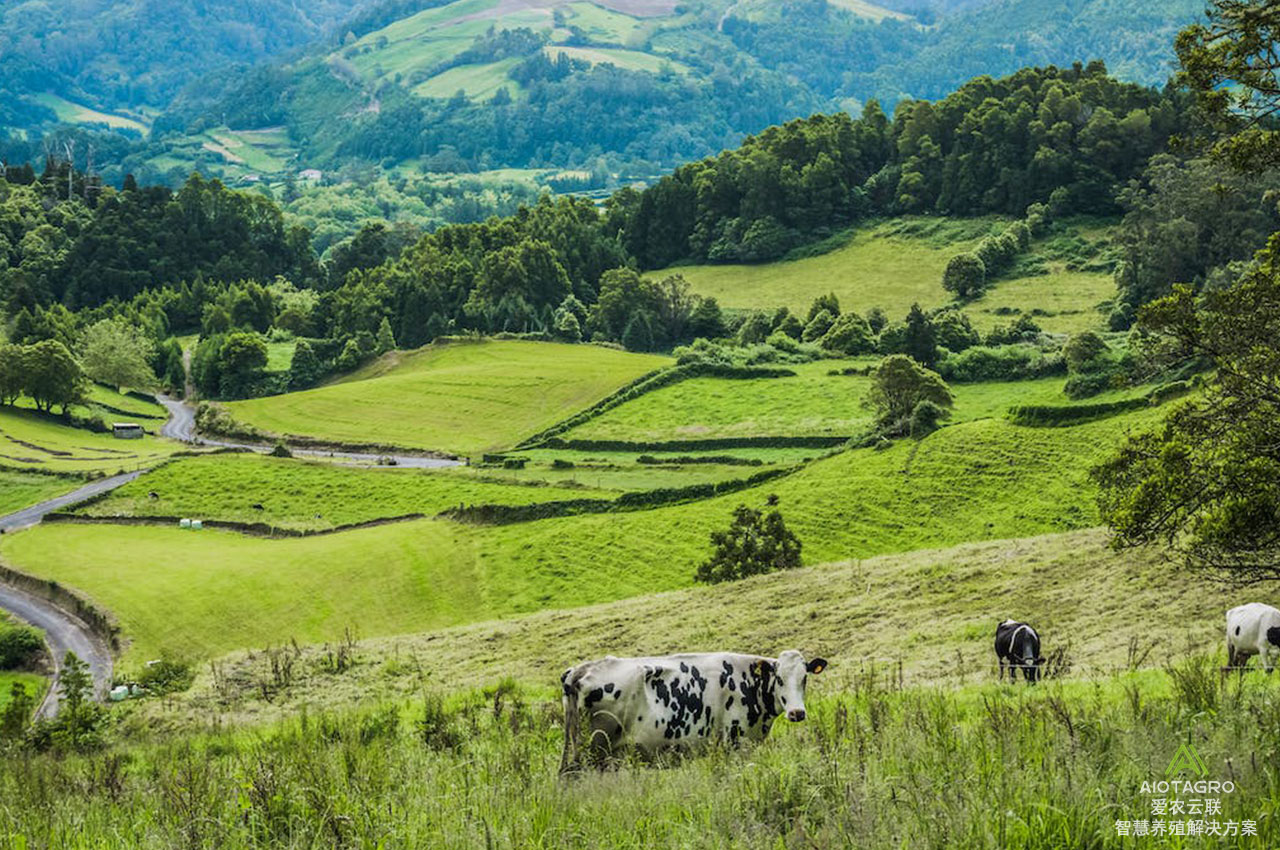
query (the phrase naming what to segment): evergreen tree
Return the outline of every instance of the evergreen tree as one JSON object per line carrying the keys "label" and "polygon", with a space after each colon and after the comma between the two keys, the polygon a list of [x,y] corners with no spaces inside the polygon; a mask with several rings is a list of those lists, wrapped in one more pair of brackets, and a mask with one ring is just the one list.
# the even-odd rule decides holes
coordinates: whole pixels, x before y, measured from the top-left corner
{"label": "evergreen tree", "polygon": [[905,352],[923,366],[932,367],[937,359],[937,342],[931,322],[917,303],[913,305],[907,317],[905,337]]}
{"label": "evergreen tree", "polygon": [[384,316],[381,321],[376,337],[375,352],[380,355],[396,349],[396,341],[388,318]]}
{"label": "evergreen tree", "polygon": [[[734,511],[733,519],[727,530],[711,532],[711,540],[714,550],[710,559],[699,566],[694,579],[704,583],[718,583],[800,566],[802,545],[796,535],[788,529],[780,512],[776,509],[766,513],[740,504]],[[770,504],[775,504],[776,498],[771,497]]]}
{"label": "evergreen tree", "polygon": [[306,339],[297,341],[292,357],[289,376],[289,389],[294,390],[305,389],[314,386],[324,374],[323,365],[315,353],[310,343]]}

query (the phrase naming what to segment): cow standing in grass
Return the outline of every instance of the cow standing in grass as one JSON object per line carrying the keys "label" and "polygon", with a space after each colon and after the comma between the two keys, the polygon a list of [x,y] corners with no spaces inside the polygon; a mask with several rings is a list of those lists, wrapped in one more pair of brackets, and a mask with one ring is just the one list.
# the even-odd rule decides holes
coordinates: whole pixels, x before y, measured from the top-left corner
{"label": "cow standing in grass", "polygon": [[1010,668],[1010,681],[1016,681],[1016,670],[1021,669],[1027,682],[1034,683],[1040,678],[1041,667],[1046,660],[1041,656],[1040,637],[1032,626],[1008,618],[997,626],[995,641],[995,648],[1000,668],[1000,680],[1004,679],[1006,664]]}
{"label": "cow standing in grass", "polygon": [[1280,610],[1268,605],[1254,602],[1230,609],[1226,616],[1226,633],[1228,653],[1228,663],[1230,667],[1244,666],[1252,656],[1259,655],[1265,671],[1270,674],[1275,667],[1276,659],[1280,654]]}
{"label": "cow standing in grass", "polygon": [[760,740],[767,736],[775,719],[784,714],[792,723],[805,720],[806,675],[820,673],[828,663],[819,657],[806,662],[801,652],[790,650],[776,658],[730,653],[683,654],[661,657],[627,658],[608,657],[572,667],[561,676],[565,714],[565,744],[561,769],[563,773],[579,766],[578,727],[582,711],[587,715],[588,747],[593,756],[606,756],[622,745],[633,745],[646,756],[667,748],[694,749],[715,741]]}

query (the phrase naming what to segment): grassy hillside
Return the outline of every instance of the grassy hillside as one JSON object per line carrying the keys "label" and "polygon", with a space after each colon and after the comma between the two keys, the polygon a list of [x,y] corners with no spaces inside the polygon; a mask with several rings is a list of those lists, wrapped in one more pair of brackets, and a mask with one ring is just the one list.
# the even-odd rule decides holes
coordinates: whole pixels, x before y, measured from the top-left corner
{"label": "grassy hillside", "polygon": [[75,479],[0,469],[0,517],[72,490],[79,486],[82,482]]}
{"label": "grassy hillside", "polygon": [[393,354],[335,384],[307,391],[228,404],[234,418],[272,433],[300,435],[348,443],[378,443],[414,448],[474,453],[507,447],[591,404],[626,383],[671,361],[659,356],[634,354],[593,346],[507,341],[493,341],[471,344],[454,344]]}
{"label": "grassy hillside", "polygon": [[[741,309],[773,309],[782,304],[803,316],[816,296],[835,291],[842,308],[864,313],[879,306],[893,320],[901,320],[914,302],[926,308],[940,307],[953,299],[941,286],[944,268],[952,256],[970,249],[988,232],[998,232],[1003,225],[996,218],[950,219],[907,217],[856,230],[844,245],[817,256],[755,265],[705,265],[674,268],[701,294],[716,297],[722,306]],[[998,323],[1009,323],[1012,313],[1036,311],[1036,322],[1052,333],[1104,328],[1106,316],[1095,309],[1099,302],[1115,296],[1115,285],[1110,273],[1069,271],[1063,259],[1045,258],[1046,274],[1020,277],[1016,273],[996,281],[982,298],[964,308],[976,327],[985,332]],[[1033,244],[1032,255],[1044,250],[1045,239]],[[1086,231],[1097,238],[1097,227],[1088,227]]]}
{"label": "grassy hillside", "polygon": [[330,640],[352,625],[368,636],[388,635],[551,608],[571,607],[688,586],[696,564],[707,556],[709,531],[725,526],[735,504],[762,504],[767,493],[776,493],[788,523],[804,544],[804,562],[815,563],[985,539],[999,539],[1083,528],[1097,523],[1086,468],[1129,428],[1151,423],[1158,412],[1141,412],[1072,428],[1033,429],[990,419],[943,429],[919,443],[903,441],[884,451],[854,450],[814,463],[798,473],[751,490],[703,501],[641,512],[570,517],[496,527],[471,527],[433,519],[300,540],[267,540],[220,532],[144,527],[47,525],[0,540],[0,554],[17,568],[79,588],[117,614],[134,643],[130,656],[151,658],[165,648],[197,657],[296,638],[302,641]]}
{"label": "grassy hillside", "polygon": [[111,472],[135,469],[152,464],[184,447],[180,444],[147,435],[138,440],[118,440],[109,435],[64,425],[52,418],[31,411],[0,406],[0,466],[67,472]]}
{"label": "grassy hillside", "polygon": [[[848,367],[849,361],[821,361],[792,367],[798,374],[794,377],[747,380],[694,378],[653,391],[612,409],[563,435],[565,439],[649,441],[757,436],[810,435],[855,436],[872,423],[872,412],[862,405],[871,385],[871,377],[854,375],[829,375],[830,370]],[[951,423],[1003,416],[1013,404],[1071,404],[1062,391],[1064,379],[1059,377],[1016,382],[990,382],[954,385],[955,406]],[[1107,392],[1087,402],[1111,401],[1141,393],[1143,388]]]}
{"label": "grassy hillside", "polygon": [[396,470],[344,467],[327,463],[280,459],[251,455],[217,456],[182,459],[155,470],[113,492],[107,499],[82,508],[82,513],[93,516],[176,516],[269,524],[280,528],[314,530],[415,513],[430,515],[463,504],[519,504],[610,495],[580,488],[495,483],[472,476],[432,470]]}
{"label": "grassy hillside", "polygon": [[832,664],[815,687],[828,694],[858,687],[871,670],[896,679],[900,663],[905,683],[950,686],[994,677],[994,625],[1006,617],[1023,618],[1039,627],[1047,653],[1067,646],[1074,676],[1106,676],[1128,668],[1131,637],[1156,665],[1190,651],[1221,652],[1221,620],[1224,610],[1253,596],[1174,567],[1158,551],[1114,552],[1105,532],[1096,529],[1008,541],[980,543],[808,567],[725,585],[689,588],[570,610],[557,610],[437,631],[360,641],[354,669],[337,677],[317,662],[325,650],[318,646],[304,648],[295,683],[266,702],[250,683],[262,679],[268,660],[259,652],[238,652],[220,660],[221,676],[243,685],[221,688],[206,672],[183,701],[187,723],[202,724],[214,702],[227,720],[251,722],[288,717],[305,705],[335,707],[377,698],[391,700],[415,697],[424,675],[439,689],[456,690],[486,686],[510,676],[534,691],[550,692],[566,665],[609,654],[622,656],[725,649],[770,654],[793,648],[826,657]]}

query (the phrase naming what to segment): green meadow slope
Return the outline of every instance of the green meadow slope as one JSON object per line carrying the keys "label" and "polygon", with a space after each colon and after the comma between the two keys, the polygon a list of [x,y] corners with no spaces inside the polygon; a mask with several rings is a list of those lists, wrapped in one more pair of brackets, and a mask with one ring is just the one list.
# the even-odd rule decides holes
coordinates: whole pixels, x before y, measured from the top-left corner
{"label": "green meadow slope", "polygon": [[[178,443],[147,435],[137,440],[117,440],[110,434],[97,433],[65,424],[52,417],[21,408],[0,407],[0,466],[19,469],[63,473],[115,472],[121,470],[133,470],[152,465],[185,447]],[[158,430],[159,422],[146,420],[141,423],[147,428]]]}
{"label": "green meadow slope", "polygon": [[[941,284],[944,268],[953,255],[972,249],[985,234],[1001,231],[1005,223],[995,218],[957,219],[907,217],[856,230],[844,244],[816,256],[753,265],[731,264],[681,266],[668,271],[681,274],[699,294],[715,297],[724,308],[772,310],[783,304],[803,316],[815,297],[834,291],[843,309],[864,313],[879,306],[891,320],[901,320],[914,302],[929,310],[953,301]],[[1116,295],[1111,273],[1070,269],[1066,260],[1049,254],[1046,239],[1033,243],[1031,254],[1047,255],[1037,274],[1013,272],[994,282],[983,296],[963,307],[976,328],[985,332],[1019,312],[1033,313],[1040,327],[1053,333],[1105,328],[1105,316],[1096,306]],[[1089,222],[1067,226],[1067,235],[1098,239],[1106,230]]]}
{"label": "green meadow slope", "polygon": [[312,390],[227,404],[235,419],[271,433],[303,436],[342,443],[383,444],[418,449],[473,453],[506,448],[588,406],[624,384],[671,362],[669,358],[593,346],[515,341],[489,341],[428,347],[407,353],[396,352],[337,382]]}
{"label": "green meadow slope", "polygon": [[1000,420],[982,420],[945,428],[920,442],[900,441],[886,450],[852,450],[813,463],[794,474],[743,492],[654,510],[557,518],[497,527],[468,526],[442,520],[423,520],[306,539],[269,540],[211,531],[192,533],[169,528],[49,524],[0,540],[0,554],[16,568],[78,588],[117,615],[133,643],[129,656],[150,658],[166,649],[196,658],[295,638],[304,642],[332,639],[351,625],[367,636],[389,635],[555,608],[573,607],[688,586],[696,564],[707,556],[709,531],[725,525],[736,503],[761,504],[768,493],[776,493],[788,522],[804,543],[804,561],[811,564],[988,539],[1000,539],[1086,528],[1098,522],[1086,470],[1128,429],[1150,425],[1160,413],[1154,409],[1065,429],[1022,428]]}

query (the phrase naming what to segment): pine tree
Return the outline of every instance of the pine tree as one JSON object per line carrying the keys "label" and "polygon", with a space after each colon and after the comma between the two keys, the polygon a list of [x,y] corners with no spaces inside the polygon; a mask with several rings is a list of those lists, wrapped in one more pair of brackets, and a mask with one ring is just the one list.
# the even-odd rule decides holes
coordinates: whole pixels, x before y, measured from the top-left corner
{"label": "pine tree", "polygon": [[379,326],[376,338],[376,354],[382,354],[396,349],[396,343],[389,320],[384,316]]}

